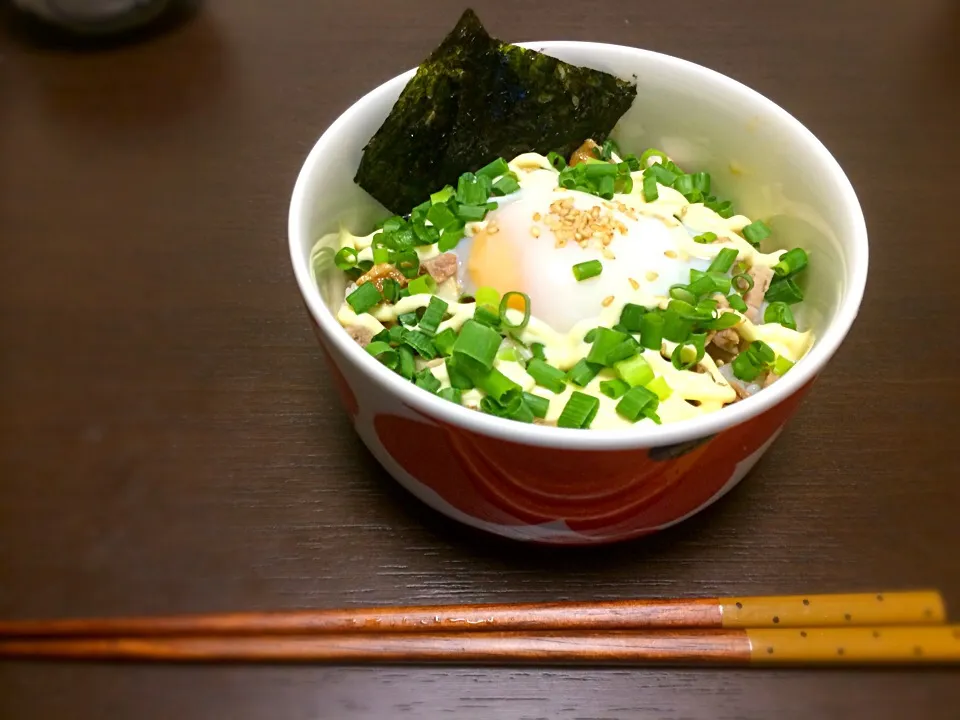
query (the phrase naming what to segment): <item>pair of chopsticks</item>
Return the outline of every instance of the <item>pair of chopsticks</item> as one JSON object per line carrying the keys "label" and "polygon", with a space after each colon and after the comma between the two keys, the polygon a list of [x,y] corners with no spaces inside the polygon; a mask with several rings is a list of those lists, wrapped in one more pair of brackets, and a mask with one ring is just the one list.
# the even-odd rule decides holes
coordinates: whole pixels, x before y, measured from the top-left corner
{"label": "pair of chopsticks", "polygon": [[376,608],[118,618],[0,621],[0,659],[14,658],[186,662],[263,662],[642,665],[657,664],[707,665],[953,663],[960,661],[960,625],[946,625],[944,605],[939,592],[926,591],[851,594],[558,603]]}

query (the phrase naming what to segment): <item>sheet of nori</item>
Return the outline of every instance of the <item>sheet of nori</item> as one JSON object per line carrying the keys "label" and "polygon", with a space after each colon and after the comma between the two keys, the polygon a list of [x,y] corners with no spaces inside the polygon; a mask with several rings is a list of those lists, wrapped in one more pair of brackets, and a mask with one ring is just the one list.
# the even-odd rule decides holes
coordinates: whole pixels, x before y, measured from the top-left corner
{"label": "sheet of nori", "polygon": [[445,184],[454,184],[462,173],[475,170],[500,156],[509,159],[523,152],[558,152],[568,157],[587,137],[602,142],[635,99],[636,86],[605,72],[575,66],[531,50],[503,43],[489,36],[473,11],[468,9],[448,36],[422,64],[402,92],[386,120],[366,146],[354,181],[390,210],[403,216]]}

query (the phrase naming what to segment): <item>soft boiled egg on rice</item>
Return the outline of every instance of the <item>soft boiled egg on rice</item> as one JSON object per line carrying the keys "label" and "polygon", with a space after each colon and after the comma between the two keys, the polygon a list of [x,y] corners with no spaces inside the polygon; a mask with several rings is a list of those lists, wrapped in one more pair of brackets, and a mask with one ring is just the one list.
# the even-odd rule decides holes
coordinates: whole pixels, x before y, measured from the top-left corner
{"label": "soft boiled egg on rice", "polygon": [[[464,292],[471,294],[481,287],[492,287],[502,294],[513,291],[529,295],[532,314],[558,332],[567,332],[577,323],[597,317],[604,308],[616,302],[621,305],[637,294],[659,297],[668,296],[671,285],[688,283],[691,267],[704,271],[710,262],[687,256],[663,220],[638,213],[629,196],[617,195],[610,201],[579,191],[556,188],[556,174],[544,170],[549,182],[524,182],[522,188],[511,195],[497,199],[498,207],[488,213],[483,223],[476,223],[455,250],[460,262],[460,282]],[[599,276],[577,281],[572,266],[592,260],[601,261],[603,269]],[[524,180],[533,180],[540,172],[529,173]]]}

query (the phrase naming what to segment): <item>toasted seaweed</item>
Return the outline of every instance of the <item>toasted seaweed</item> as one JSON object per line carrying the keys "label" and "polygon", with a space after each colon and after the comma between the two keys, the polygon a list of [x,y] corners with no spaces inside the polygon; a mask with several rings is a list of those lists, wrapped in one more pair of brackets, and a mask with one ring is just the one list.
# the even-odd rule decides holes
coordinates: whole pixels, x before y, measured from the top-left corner
{"label": "toasted seaweed", "polygon": [[366,146],[354,181],[394,213],[403,215],[445,184],[454,185],[461,174],[481,167],[498,157],[511,158],[522,152],[558,152],[567,158],[587,137],[601,143],[635,100],[636,86],[605,72],[571,65],[538,52],[510,45],[490,37],[473,11],[468,9],[445,39],[422,64],[402,92],[386,120]]}

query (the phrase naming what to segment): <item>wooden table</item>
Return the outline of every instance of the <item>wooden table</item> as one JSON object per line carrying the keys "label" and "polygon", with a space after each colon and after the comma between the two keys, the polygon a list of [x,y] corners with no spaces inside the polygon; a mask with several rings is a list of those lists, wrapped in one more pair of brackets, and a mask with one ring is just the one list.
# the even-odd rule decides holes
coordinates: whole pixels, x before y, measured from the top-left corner
{"label": "wooden table", "polygon": [[[796,114],[833,151],[859,192],[872,238],[871,276],[859,321],[796,418],[748,480],[722,502],[673,530],[640,542],[584,552],[527,547],[476,534],[438,516],[401,491],[360,445],[338,404],[294,286],[286,251],[286,206],[299,165],[322,130],[358,96],[421,59],[453,24],[461,7],[439,0],[412,3],[207,1],[189,21],[137,43],[95,52],[73,52],[38,38],[4,11],[0,54],[0,616],[16,617],[441,602],[504,601],[940,587],[960,614],[960,494],[957,427],[960,284],[957,171],[960,166],[960,5],[951,0],[694,3],[475,3],[490,31],[508,39],[583,39],[643,46],[707,65],[745,82]],[[778,718],[957,718],[960,676],[956,671],[748,671],[323,667],[187,667],[0,663],[0,715],[4,720],[338,718]]]}

